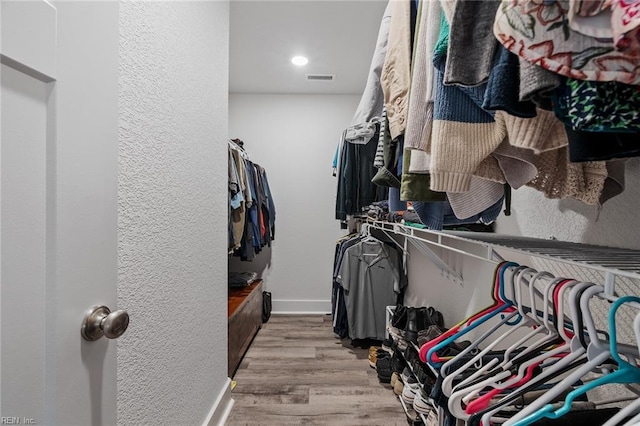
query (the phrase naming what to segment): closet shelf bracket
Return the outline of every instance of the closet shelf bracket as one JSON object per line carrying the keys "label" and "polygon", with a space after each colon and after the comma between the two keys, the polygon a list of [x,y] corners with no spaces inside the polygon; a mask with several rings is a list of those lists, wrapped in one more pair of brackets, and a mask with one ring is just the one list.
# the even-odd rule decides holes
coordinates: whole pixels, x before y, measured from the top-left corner
{"label": "closet shelf bracket", "polygon": [[408,241],[425,256],[429,258],[440,270],[442,274],[447,276],[451,280],[453,280],[456,284],[461,285],[463,284],[463,278],[461,274],[454,270],[423,242],[418,240],[409,238]]}

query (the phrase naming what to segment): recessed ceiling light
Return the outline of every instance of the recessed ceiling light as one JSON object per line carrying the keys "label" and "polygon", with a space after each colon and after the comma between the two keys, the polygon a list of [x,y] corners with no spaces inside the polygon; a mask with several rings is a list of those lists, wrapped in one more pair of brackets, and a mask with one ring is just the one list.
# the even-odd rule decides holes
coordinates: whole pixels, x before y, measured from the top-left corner
{"label": "recessed ceiling light", "polygon": [[308,59],[306,57],[302,56],[296,56],[291,59],[291,62],[295,65],[299,66],[303,66],[307,64],[308,63]]}

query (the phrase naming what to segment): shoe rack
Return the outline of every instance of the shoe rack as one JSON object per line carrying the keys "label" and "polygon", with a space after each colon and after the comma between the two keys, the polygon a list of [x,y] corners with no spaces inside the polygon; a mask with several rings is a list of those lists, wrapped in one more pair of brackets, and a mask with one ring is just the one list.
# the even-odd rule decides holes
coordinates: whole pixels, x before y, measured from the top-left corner
{"label": "shoe rack", "polygon": [[[391,320],[393,317],[395,306],[387,306],[386,310],[387,328],[386,326],[387,337],[393,339],[397,348],[395,352],[399,354],[407,365],[412,375],[418,382],[421,388],[423,388],[425,384],[420,380],[420,376],[413,366],[413,360],[406,356],[407,350],[413,351],[417,358],[419,351],[418,346],[412,342],[406,342],[403,338],[392,331]],[[431,425],[432,423],[428,421],[427,417],[423,414],[416,411],[411,407],[408,407],[406,402],[403,400],[402,395],[397,395],[400,402],[407,417],[411,424],[416,426],[421,425]],[[429,401],[433,409],[437,410],[436,405],[431,401]],[[400,348],[404,346],[404,350]]]}

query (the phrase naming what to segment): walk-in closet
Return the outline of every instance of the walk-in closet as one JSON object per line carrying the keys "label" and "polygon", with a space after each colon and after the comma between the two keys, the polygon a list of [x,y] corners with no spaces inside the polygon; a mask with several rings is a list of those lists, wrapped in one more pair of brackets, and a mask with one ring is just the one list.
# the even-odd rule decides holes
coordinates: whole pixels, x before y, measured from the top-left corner
{"label": "walk-in closet", "polygon": [[128,426],[412,425],[437,426],[640,426],[640,0],[306,0],[112,1],[0,0],[0,424]]}
{"label": "walk-in closet", "polygon": [[[252,294],[251,286],[230,282],[243,275],[258,281],[264,317],[238,355],[231,371],[234,405],[226,424],[409,425],[443,426],[462,425],[640,425],[640,227],[636,222],[640,171],[640,2],[619,0],[384,0],[333,2],[231,2],[229,136],[243,141],[245,151],[269,173],[270,198],[278,203],[274,239],[250,260],[239,247],[229,249],[230,291]],[[236,337],[229,324],[229,346]],[[230,213],[235,201],[230,185]]]}

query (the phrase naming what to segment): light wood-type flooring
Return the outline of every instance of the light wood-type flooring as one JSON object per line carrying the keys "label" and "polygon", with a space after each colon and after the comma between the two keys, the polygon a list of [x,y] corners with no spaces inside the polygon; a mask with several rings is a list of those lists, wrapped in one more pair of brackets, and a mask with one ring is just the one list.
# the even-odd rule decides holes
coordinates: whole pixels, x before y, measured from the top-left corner
{"label": "light wood-type flooring", "polygon": [[368,364],[368,349],[353,348],[348,338],[343,341],[333,336],[331,317],[326,315],[273,315],[258,333],[234,377],[237,384],[232,393],[235,404],[227,422],[229,426],[244,425],[347,425],[360,426],[407,425],[406,417],[399,402],[388,385],[379,384],[375,370]]}

